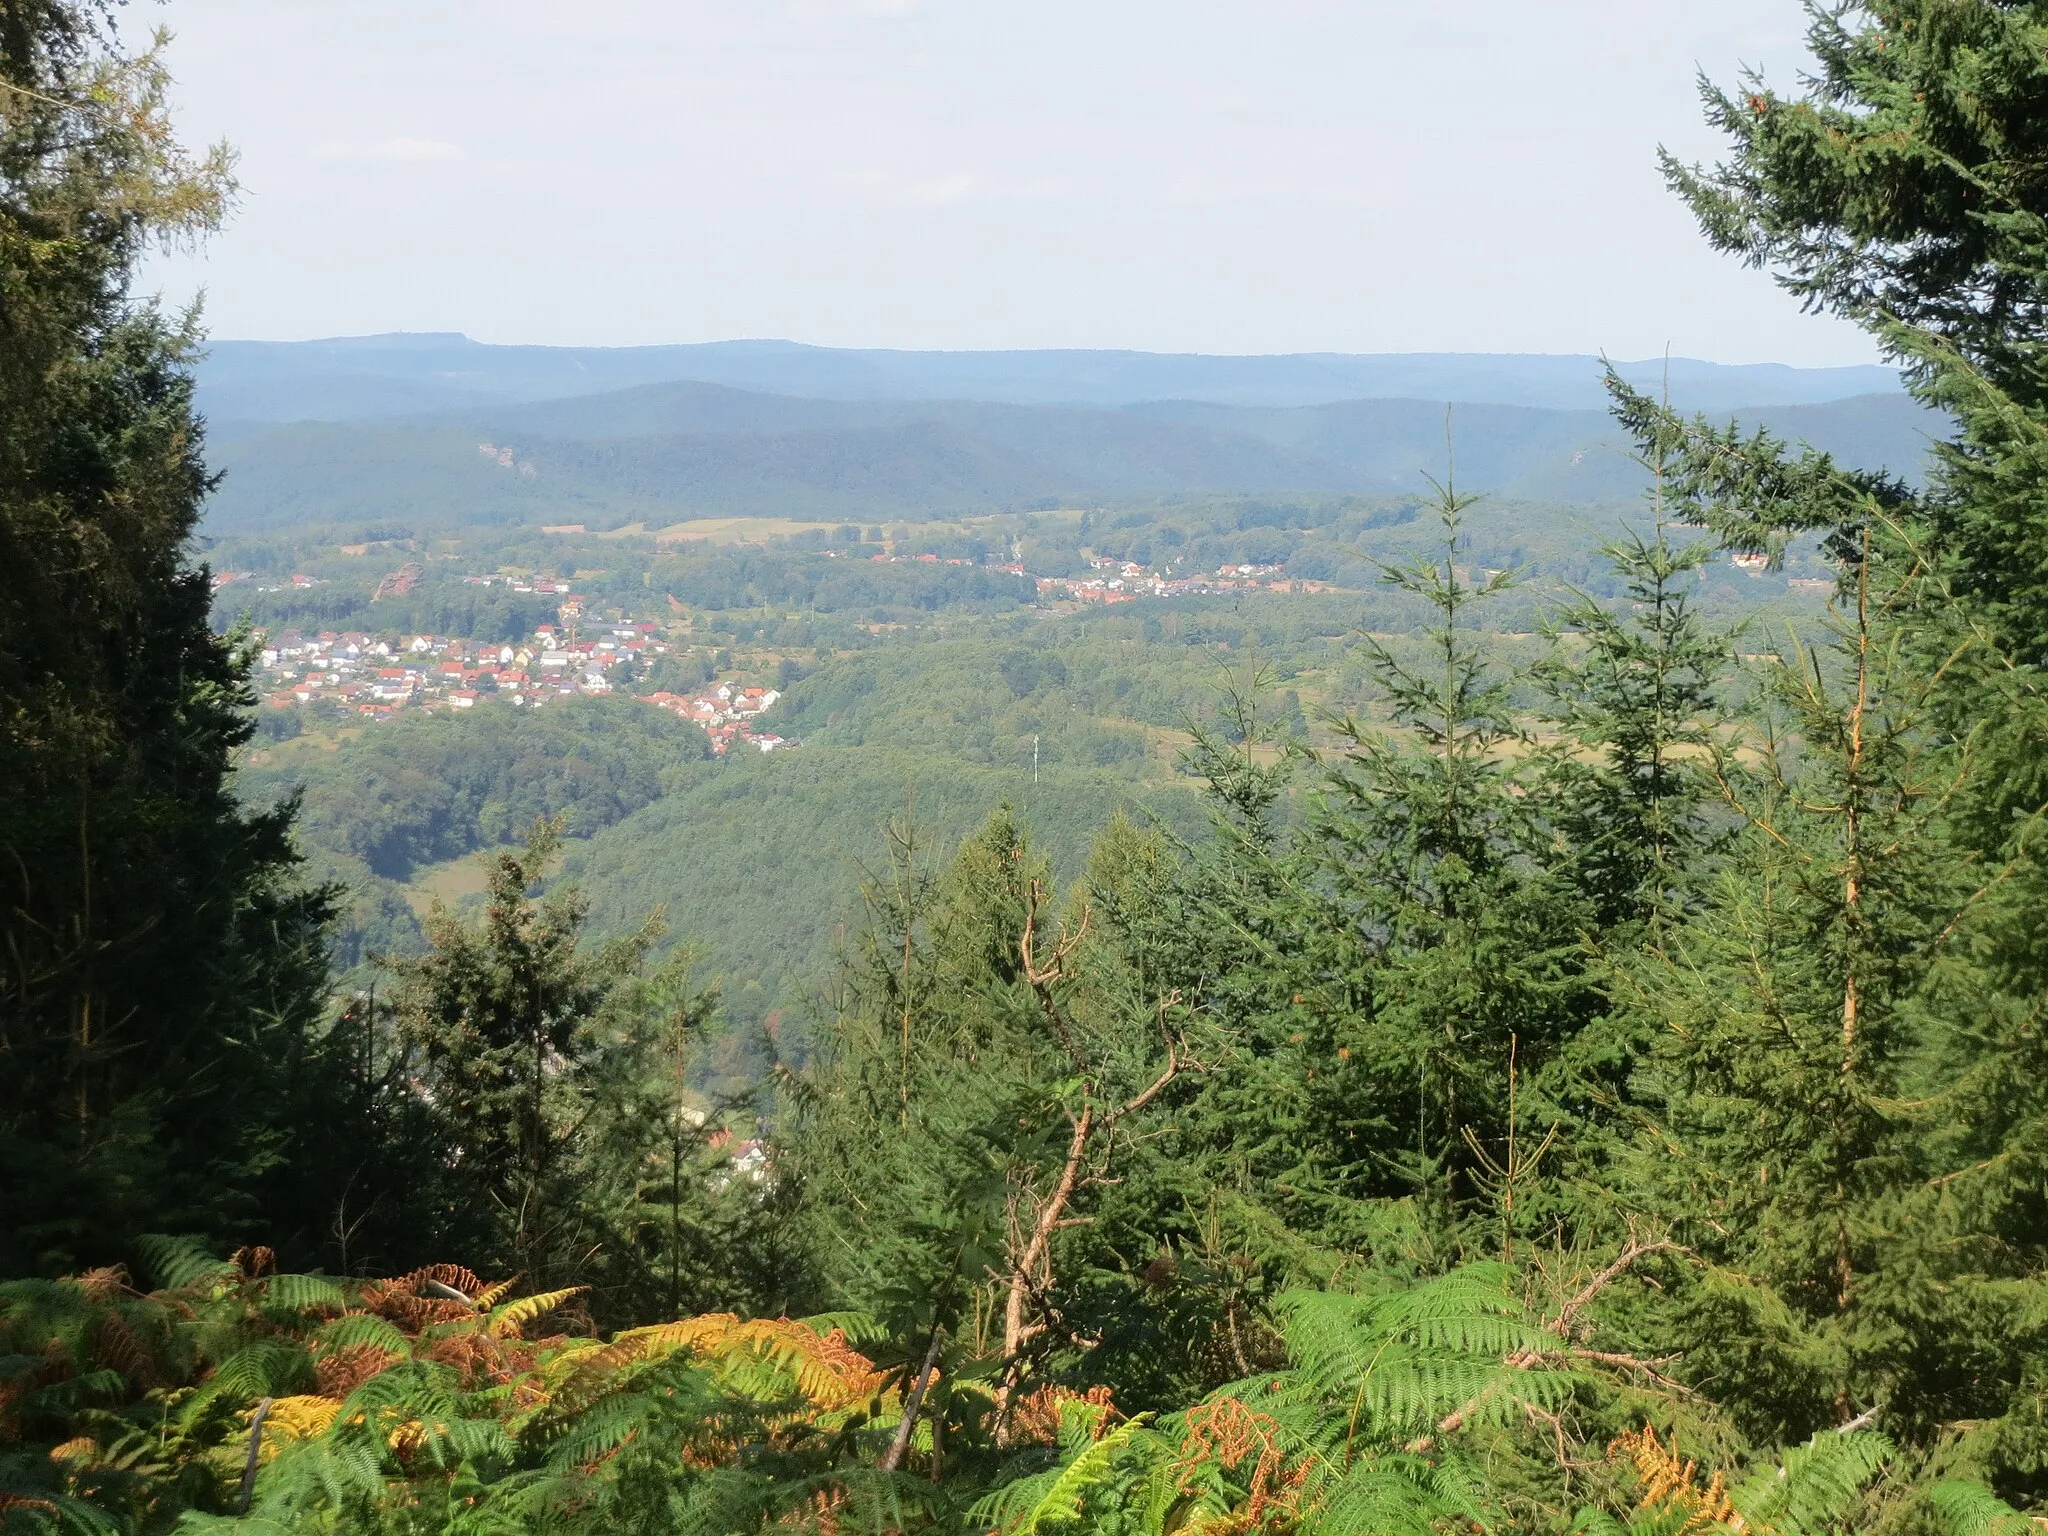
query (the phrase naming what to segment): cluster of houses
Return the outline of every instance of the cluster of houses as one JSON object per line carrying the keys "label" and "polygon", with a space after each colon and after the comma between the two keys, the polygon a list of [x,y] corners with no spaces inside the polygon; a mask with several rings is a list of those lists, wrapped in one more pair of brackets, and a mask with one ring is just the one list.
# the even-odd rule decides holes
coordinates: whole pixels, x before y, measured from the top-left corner
{"label": "cluster of houses", "polygon": [[[555,697],[610,694],[625,684],[620,672],[670,651],[652,623],[610,624],[590,638],[571,628],[543,624],[530,639],[512,645],[417,634],[394,644],[363,633],[326,631],[311,635],[290,628],[265,639],[259,659],[259,683],[269,704],[282,707],[328,701],[366,719],[384,718],[405,709],[468,710],[486,702],[538,709]],[[780,698],[779,690],[727,681],[690,698],[662,690],[640,698],[703,727],[718,756],[737,748],[771,752],[797,743],[759,728],[760,716]]]}
{"label": "cluster of houses", "polygon": [[[912,555],[876,553],[865,558],[871,563],[904,563],[943,564],[951,566],[974,566],[978,562],[965,558],[940,556],[935,553],[926,552]],[[1006,563],[992,557],[980,563],[1020,576],[1025,574],[1022,564]],[[860,558],[850,552],[826,550],[827,559]]]}
{"label": "cluster of houses", "polygon": [[[270,593],[289,590],[304,590],[328,584],[327,580],[302,573],[294,573],[285,579],[255,586],[254,590],[260,593]],[[225,587],[239,583],[257,581],[257,573],[245,571],[219,571],[212,576],[212,587],[216,592]]]}
{"label": "cluster of houses", "polygon": [[513,592],[546,595],[567,595],[571,591],[567,585],[546,576],[523,577],[500,574],[466,575],[462,578],[463,584],[488,587],[502,586]]}
{"label": "cluster of houses", "polygon": [[[1768,553],[1736,551],[1729,557],[1734,568],[1753,578],[1765,577],[1771,572],[1772,558]],[[1786,584],[1790,592],[1805,596],[1831,597],[1838,587],[1834,577],[1790,577]]]}
{"label": "cluster of houses", "polygon": [[1329,582],[1279,578],[1282,567],[1270,564],[1224,564],[1213,574],[1179,577],[1155,572],[1136,562],[1099,558],[1089,561],[1092,568],[1101,574],[1084,578],[1036,578],[1037,591],[1052,600],[1113,603],[1138,599],[1215,595],[1252,590],[1266,590],[1285,593],[1311,593],[1337,590]]}
{"label": "cluster of houses", "polygon": [[259,659],[259,684],[270,703],[283,706],[330,701],[371,719],[409,708],[470,709],[486,699],[535,708],[555,697],[611,693],[621,668],[666,653],[669,647],[655,638],[653,623],[608,625],[590,637],[552,625],[540,625],[531,637],[514,645],[418,634],[393,643],[362,633],[325,631],[310,635],[291,628],[265,639]]}
{"label": "cluster of houses", "polygon": [[795,742],[772,733],[757,730],[758,718],[780,698],[780,692],[774,688],[745,687],[733,682],[723,682],[692,698],[664,691],[645,696],[650,703],[698,724],[711,738],[713,752],[721,757],[736,747],[751,748],[766,753],[794,746]]}

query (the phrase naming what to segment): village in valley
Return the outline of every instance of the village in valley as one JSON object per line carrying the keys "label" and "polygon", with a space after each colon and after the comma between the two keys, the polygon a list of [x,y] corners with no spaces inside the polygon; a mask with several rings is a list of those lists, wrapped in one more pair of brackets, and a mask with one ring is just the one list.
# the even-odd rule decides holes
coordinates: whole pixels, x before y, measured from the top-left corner
{"label": "village in valley", "polygon": [[[459,582],[541,601],[553,618],[510,640],[385,629],[314,629],[309,625],[251,632],[259,648],[255,681],[265,704],[364,725],[407,711],[467,711],[482,707],[533,710],[559,698],[620,694],[691,721],[707,733],[714,753],[783,751],[798,745],[764,721],[782,691],[731,675],[733,656],[724,648],[705,655],[687,609],[671,596],[661,623],[616,607],[598,608],[566,579],[536,571],[462,575]],[[1028,572],[1015,548],[970,559],[906,547],[900,530],[880,550],[818,550],[827,560],[985,567],[1017,579],[1039,617],[1055,618],[1098,606],[1145,600],[1234,598],[1250,594],[1310,595],[1346,591],[1332,582],[1290,574],[1283,563],[1233,563],[1193,572],[1081,551],[1087,569],[1049,577]],[[250,571],[222,570],[212,577],[216,591],[247,582],[256,593],[300,592],[329,584],[323,577],[297,573],[259,579]],[[376,581],[371,604],[411,597],[427,575],[423,565],[408,560]],[[1786,583],[1793,594],[1824,597],[1832,593],[1833,579],[1803,575]],[[1770,556],[1735,553],[1733,567],[1753,580],[1770,574]],[[703,686],[695,692],[673,691],[678,674],[695,679],[701,666]],[[1485,579],[1496,573],[1457,568],[1459,580]],[[367,555],[373,543],[340,546],[346,556]],[[582,533],[582,524],[543,529],[548,534]],[[901,627],[877,610],[875,630]],[[786,689],[794,672],[785,661],[777,681]]]}
{"label": "village in valley", "polygon": [[[468,711],[480,706],[540,709],[556,698],[624,694],[700,725],[718,756],[738,749],[772,753],[798,744],[763,727],[762,717],[782,695],[777,688],[713,678],[696,694],[646,688],[653,662],[678,650],[677,628],[650,621],[592,617],[569,582],[544,575],[466,575],[464,582],[559,600],[554,623],[542,623],[517,641],[492,641],[427,633],[399,634],[289,627],[253,633],[258,646],[256,682],[263,702],[275,708],[318,707],[362,724],[410,711]],[[1022,565],[998,558],[984,562],[1031,582],[1048,617],[1089,605],[1152,599],[1235,595],[1249,591],[1307,593],[1337,590],[1322,581],[1288,579],[1280,565],[1226,564],[1212,574],[1184,575],[1111,558],[1092,558],[1089,576],[1031,577]],[[378,581],[372,601],[409,596],[423,577],[422,566],[407,562]],[[877,562],[985,563],[893,552],[865,557]],[[255,591],[303,590],[326,582],[296,573]],[[251,573],[229,570],[214,575],[215,590],[254,579]]]}
{"label": "village in valley", "polygon": [[[600,623],[589,636],[581,632],[582,602],[571,594],[560,606],[560,624],[539,624],[531,636],[515,644],[421,634],[390,641],[362,632],[284,630],[261,638],[258,679],[265,703],[278,708],[326,704],[359,719],[375,721],[409,709],[464,711],[488,704],[538,710],[555,698],[605,695],[627,690],[653,661],[674,649],[652,622]],[[737,748],[771,752],[796,743],[756,726],[781,695],[773,688],[720,680],[691,697],[664,690],[636,695],[703,728],[718,756]]]}

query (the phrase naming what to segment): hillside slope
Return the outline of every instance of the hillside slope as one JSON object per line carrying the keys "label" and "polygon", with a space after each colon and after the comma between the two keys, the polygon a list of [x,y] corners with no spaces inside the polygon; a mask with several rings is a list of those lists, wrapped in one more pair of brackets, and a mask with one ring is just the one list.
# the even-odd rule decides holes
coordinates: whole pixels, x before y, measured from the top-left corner
{"label": "hillside slope", "polygon": [[1093,838],[1120,812],[1145,825],[1157,817],[1185,837],[1206,826],[1206,805],[1191,788],[1149,788],[1081,768],[1047,769],[1034,784],[1029,768],[993,767],[934,753],[808,745],[799,753],[713,765],[679,774],[670,794],[571,848],[563,872],[590,900],[598,931],[623,932],[655,908],[706,957],[705,978],[719,981],[733,1019],[756,1022],[777,1011],[798,1015],[828,981],[833,945],[859,918],[859,888],[867,873],[886,869],[885,826],[911,811],[928,857],[952,850],[1000,804],[1013,806],[1064,882],[1080,875]]}
{"label": "hillside slope", "polygon": [[[1156,399],[1192,399],[1225,404],[1295,406],[1364,398],[1408,398],[1593,410],[1602,405],[1600,359],[1586,355],[1316,353],[1240,356],[1076,350],[954,352],[834,349],[773,340],[617,348],[488,345],[454,333],[414,333],[289,342],[217,341],[199,370],[199,405],[217,423],[365,419],[613,391],[652,382],[698,381],[775,394],[850,400],[971,399],[1004,403],[1115,406]],[[1686,410],[1816,402],[1899,388],[1894,370],[1871,366],[1803,370],[1775,364],[1730,366],[1682,358],[1620,362],[1625,377],[1647,388],[1669,379],[1675,401]]]}
{"label": "hillside slope", "polygon": [[[1411,490],[1444,467],[1444,405],[1419,400],[1362,400],[1288,409],[1173,402],[1106,410],[951,401],[849,403],[753,393],[704,384],[656,384],[608,394],[387,422],[297,423],[220,444],[214,459],[227,475],[208,512],[209,533],[234,534],[330,524],[398,522],[416,530],[493,524],[666,522],[735,515],[871,520],[957,516],[1076,501],[1193,493],[1330,494]],[[1642,483],[1605,413],[1466,404],[1452,412],[1461,483],[1471,489],[1553,500],[1602,501],[1629,496]],[[1903,394],[1879,394],[1814,405],[1760,407],[1737,414],[1835,452],[1851,463],[1912,475],[1936,418]]]}

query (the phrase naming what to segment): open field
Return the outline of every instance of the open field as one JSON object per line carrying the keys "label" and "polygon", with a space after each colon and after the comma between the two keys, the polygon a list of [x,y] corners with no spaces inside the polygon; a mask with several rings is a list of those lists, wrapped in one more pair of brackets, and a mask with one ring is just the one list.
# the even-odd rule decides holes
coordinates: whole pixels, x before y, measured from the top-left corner
{"label": "open field", "polygon": [[[840,523],[778,518],[736,516],[701,519],[672,524],[657,531],[654,536],[658,544],[701,542],[717,544],[767,544],[770,540],[811,532],[832,532]],[[615,531],[617,536],[645,533],[644,525],[635,524]]]}
{"label": "open field", "polygon": [[[488,864],[501,850],[481,849],[455,859],[417,869],[411,882],[403,888],[405,900],[416,916],[424,921],[437,901],[445,907],[454,907],[467,898],[482,896],[488,888]],[[558,852],[546,873],[553,875],[561,869],[566,854]]]}

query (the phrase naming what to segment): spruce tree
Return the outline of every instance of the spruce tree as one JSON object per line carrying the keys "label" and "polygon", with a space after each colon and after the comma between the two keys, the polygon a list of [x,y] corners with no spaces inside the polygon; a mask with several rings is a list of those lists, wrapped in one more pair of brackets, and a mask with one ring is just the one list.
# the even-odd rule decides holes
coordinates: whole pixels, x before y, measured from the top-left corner
{"label": "spruce tree", "polygon": [[188,156],[172,135],[160,43],[137,55],[120,51],[101,7],[62,0],[10,0],[0,8],[0,571],[0,955],[0,1271],[57,1270],[115,1259],[138,1227],[247,1232],[294,1201],[287,1164],[304,1108],[295,1064],[317,1015],[326,974],[320,936],[327,898],[297,885],[288,807],[250,813],[229,792],[231,757],[250,734],[248,663],[240,642],[211,631],[209,574],[193,557],[193,534],[209,486],[188,371],[199,344],[194,316],[171,316],[131,291],[136,266],[151,245],[197,239],[218,224],[233,190],[227,151]]}
{"label": "spruce tree", "polygon": [[761,1093],[744,1093],[722,1100],[703,1091],[700,1068],[727,1030],[717,988],[699,983],[697,958],[687,945],[672,953],[648,974],[627,978],[600,1017],[582,1083],[587,1108],[570,1195],[603,1238],[589,1253],[582,1277],[593,1285],[593,1310],[601,1320],[647,1322],[712,1312],[786,1316],[816,1303],[813,1275],[797,1245],[790,1198],[795,1186],[766,1158]]}
{"label": "spruce tree", "polygon": [[1729,159],[1708,168],[1662,156],[1667,180],[1694,211],[1710,243],[1766,271],[1810,306],[1869,323],[1887,320],[1941,337],[2000,388],[2035,394],[2045,381],[2031,341],[2048,313],[2048,247],[2041,222],[2048,213],[2048,67],[2042,58],[2042,10],[2030,0],[1805,0],[1808,46],[1820,65],[1796,95],[1782,95],[1757,73],[1745,74],[1733,90],[1701,82],[1709,122],[1729,140]]}
{"label": "spruce tree", "polygon": [[616,1014],[658,930],[658,920],[589,951],[580,944],[587,909],[572,887],[534,896],[559,848],[560,822],[541,822],[522,851],[497,853],[489,859],[486,906],[476,922],[437,906],[427,921],[430,951],[416,959],[390,962],[398,977],[393,1006],[434,1129],[432,1178],[442,1193],[439,1236],[471,1263],[514,1268],[537,1286],[583,1279],[582,1262],[610,1233],[602,1230],[603,1202],[585,1196],[592,1113],[603,1089],[606,1050],[622,1023]]}
{"label": "spruce tree", "polygon": [[[1527,1188],[1522,1156],[1545,1140],[1550,1065],[1598,1004],[1583,963],[1581,931],[1590,916],[1542,822],[1510,675],[1494,664],[1479,628],[1485,605],[1515,582],[1514,572],[1470,573],[1461,521],[1472,503],[1448,478],[1434,498],[1444,538],[1437,556],[1385,570],[1384,581],[1425,601],[1433,615],[1413,648],[1366,640],[1385,718],[1336,717],[1327,722],[1342,746],[1326,753],[1294,747],[1295,782],[1281,783],[1245,749],[1205,737],[1197,756],[1225,808],[1217,851],[1192,861],[1184,897],[1201,947],[1182,946],[1176,985],[1211,1011],[1237,1050],[1203,1091],[1196,1117],[1220,1167],[1245,1166],[1272,1215],[1329,1247],[1370,1251],[1387,1264],[1445,1265],[1474,1242],[1493,1252],[1513,1240],[1503,1214]],[[1279,811],[1291,799],[1295,825],[1280,826]]]}
{"label": "spruce tree", "polygon": [[2038,844],[2048,788],[2048,723],[2038,677],[2048,633],[2047,528],[2048,390],[2039,362],[2048,253],[2042,105],[2048,88],[2040,6],[1986,0],[1808,6],[1819,72],[1792,98],[1749,76],[1736,91],[1706,90],[1710,116],[1732,141],[1724,164],[1666,169],[1714,242],[1762,267],[1811,304],[1863,324],[1905,368],[1912,387],[1955,418],[1955,436],[1935,449],[1924,491],[1707,422],[1684,424],[1622,390],[1619,411],[1643,442],[1679,430],[1678,482],[1727,546],[1770,554],[1816,539],[1840,572],[1831,641],[1789,654],[1772,682],[1785,729],[1756,728],[1753,762],[1728,762],[1723,791],[1742,828],[1727,877],[1649,995],[1669,1018],[1656,1094],[1689,1130],[1644,1153],[1677,1183],[1674,1148],[1699,1172],[1681,1205],[1716,1213],[1702,1242],[1755,1279],[1692,1321],[1705,1360],[1736,1337],[1731,1398],[1778,1424],[1873,1413],[1935,1467],[1965,1467],[2024,1505],[2046,1494],[2040,1394],[2048,1375],[2030,1322],[2048,1280],[2039,1202],[2045,1102],[2038,1002],[2048,969],[2037,916],[2048,890]]}
{"label": "spruce tree", "polygon": [[2048,378],[2039,353],[2048,307],[2048,77],[2040,6],[2015,0],[1869,0],[1838,6],[1806,0],[1809,45],[1821,66],[1796,95],[1783,95],[1753,73],[1732,90],[1701,84],[1710,121],[1729,137],[1729,158],[1708,168],[1663,157],[1667,177],[1716,246],[1762,268],[1805,303],[1868,328],[1927,400],[1957,414],[1961,431],[1936,449],[1937,481],[1912,510],[1927,528],[1922,552],[1943,563],[1952,593],[1991,625],[2014,661],[2033,668],[2048,654],[2048,521],[2043,518],[2041,439],[2048,416]]}
{"label": "spruce tree", "polygon": [[[1058,902],[1050,893],[1051,872],[1004,808],[939,872],[924,869],[908,822],[894,828],[890,871],[867,883],[868,920],[847,953],[844,994],[822,1027],[814,1060],[788,1083],[787,1172],[799,1180],[828,1285],[884,1320],[906,1368],[942,1344],[948,1361],[978,1357],[995,1376],[994,1433],[1005,1436],[1019,1395],[1072,1368],[1101,1341],[1075,1302],[1091,1289],[1083,1273],[1117,1262],[1110,1230],[1136,1237],[1103,1209],[1154,1153],[1146,1138],[1164,1135],[1170,1091],[1203,1064],[1183,1002],[1124,944],[1120,928],[1097,917],[1092,882]],[[1091,873],[1110,886],[1128,858],[1100,852]],[[1105,842],[1134,857],[1125,836]]]}
{"label": "spruce tree", "polygon": [[1734,548],[1773,552],[1816,538],[1840,573],[1829,617],[1819,637],[1792,632],[1756,674],[1755,706],[1711,743],[1714,793],[1734,829],[1720,866],[1703,870],[1696,910],[1617,970],[1617,1001],[1652,1045],[1620,1106],[1637,1137],[1610,1173],[1623,1211],[1656,1216],[1712,1267],[1674,1286],[1636,1325],[1680,1349],[1743,1429],[1762,1441],[1786,1439],[1865,1416],[1905,1442],[1922,1474],[1965,1468],[2021,1503],[2039,1499],[2041,1358],[2030,1321],[2048,1285],[2048,1251],[2038,1219],[2043,1119],[2039,922],[2041,808],[2015,813],[2014,794],[2040,771],[2027,722],[2038,715],[2032,669],[2015,663],[2002,616],[1976,595],[1929,505],[1970,494],[1946,479],[1925,494],[1755,433],[1686,422],[1617,384],[1619,412],[1644,441],[1676,441],[1677,480],[1696,517]]}
{"label": "spruce tree", "polygon": [[1637,459],[1651,476],[1648,533],[1630,527],[1601,550],[1621,589],[1618,603],[1573,590],[1546,626],[1554,650],[1535,670],[1554,734],[1541,792],[1558,837],[1570,851],[1571,876],[1592,903],[1595,926],[1617,939],[1684,913],[1688,903],[1686,888],[1712,843],[1703,805],[1710,784],[1704,767],[1725,709],[1722,692],[1732,655],[1731,637],[1709,631],[1693,602],[1700,574],[1715,555],[1715,542],[1701,535],[1677,544],[1666,492],[1676,436],[1664,422],[1654,422],[1647,450]]}

